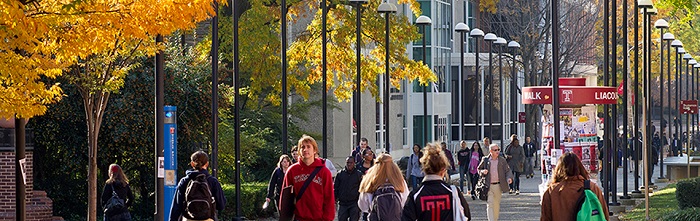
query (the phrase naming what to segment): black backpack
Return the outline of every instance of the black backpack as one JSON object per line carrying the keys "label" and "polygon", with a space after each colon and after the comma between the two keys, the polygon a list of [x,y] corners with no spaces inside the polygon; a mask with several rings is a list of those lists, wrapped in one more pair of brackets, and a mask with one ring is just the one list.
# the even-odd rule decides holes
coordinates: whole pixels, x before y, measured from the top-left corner
{"label": "black backpack", "polygon": [[185,196],[185,216],[188,218],[198,220],[204,220],[209,219],[214,217],[215,211],[214,199],[212,196],[209,185],[207,181],[207,176],[204,174],[198,174],[195,179],[191,179],[188,184],[186,189]]}
{"label": "black backpack", "polygon": [[112,189],[112,196],[107,202],[104,207],[104,213],[109,216],[118,214],[120,212],[125,208],[125,204],[123,199],[119,198],[118,194],[115,192],[113,183],[112,185],[111,183],[110,185]]}
{"label": "black backpack", "polygon": [[401,205],[401,199],[397,191],[395,190],[393,185],[389,183],[385,183],[378,188],[373,194],[373,197],[370,210],[369,219],[371,221],[394,220],[400,220],[403,205]]}

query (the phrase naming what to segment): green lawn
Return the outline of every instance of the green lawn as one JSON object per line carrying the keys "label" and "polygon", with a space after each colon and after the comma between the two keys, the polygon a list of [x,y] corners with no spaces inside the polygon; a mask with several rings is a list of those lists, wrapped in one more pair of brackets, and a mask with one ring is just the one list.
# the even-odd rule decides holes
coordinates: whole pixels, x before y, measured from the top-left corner
{"label": "green lawn", "polygon": [[[679,210],[678,203],[676,199],[676,183],[670,184],[666,187],[654,193],[654,195],[650,197],[649,214],[651,220],[658,220],[666,214],[674,211]],[[645,212],[645,204],[643,203],[636,207],[632,210],[622,214],[619,218],[626,221],[637,220],[645,220],[646,217]]]}

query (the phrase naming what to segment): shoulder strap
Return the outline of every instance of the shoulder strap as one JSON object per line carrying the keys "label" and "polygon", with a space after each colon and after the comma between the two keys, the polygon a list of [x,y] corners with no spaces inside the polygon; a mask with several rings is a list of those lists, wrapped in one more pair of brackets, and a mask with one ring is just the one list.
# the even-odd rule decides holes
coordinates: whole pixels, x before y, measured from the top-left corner
{"label": "shoulder strap", "polygon": [[307,188],[313,180],[317,174],[321,169],[324,166],[318,166],[320,167],[316,167],[316,168],[310,175],[302,186],[298,194],[296,194],[296,200],[299,200]]}
{"label": "shoulder strap", "polygon": [[590,180],[584,180],[584,187],[583,185],[584,190],[590,190]]}

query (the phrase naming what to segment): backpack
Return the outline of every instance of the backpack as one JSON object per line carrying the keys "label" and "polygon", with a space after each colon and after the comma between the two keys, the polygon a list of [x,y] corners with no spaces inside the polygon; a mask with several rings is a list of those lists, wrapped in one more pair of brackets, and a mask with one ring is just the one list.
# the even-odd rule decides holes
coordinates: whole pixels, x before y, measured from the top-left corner
{"label": "backpack", "polygon": [[597,196],[594,192],[590,190],[590,180],[585,180],[584,183],[583,192],[577,201],[576,208],[577,208],[575,216],[575,220],[596,221],[606,221],[604,211],[600,202]]}
{"label": "backpack", "polygon": [[118,214],[121,211],[125,208],[125,204],[123,199],[120,199],[117,193],[115,192],[113,184],[110,184],[112,188],[112,196],[107,202],[104,207],[104,213],[109,216]]}
{"label": "backpack", "polygon": [[399,193],[395,190],[393,185],[389,183],[384,183],[373,193],[373,197],[370,210],[369,219],[370,221],[395,220],[400,220],[403,207]]}
{"label": "backpack", "polygon": [[209,185],[207,181],[207,176],[204,174],[198,174],[195,179],[191,179],[188,184],[186,189],[185,196],[185,213],[188,218],[198,220],[204,220],[212,218],[215,211],[214,199],[211,194]]}

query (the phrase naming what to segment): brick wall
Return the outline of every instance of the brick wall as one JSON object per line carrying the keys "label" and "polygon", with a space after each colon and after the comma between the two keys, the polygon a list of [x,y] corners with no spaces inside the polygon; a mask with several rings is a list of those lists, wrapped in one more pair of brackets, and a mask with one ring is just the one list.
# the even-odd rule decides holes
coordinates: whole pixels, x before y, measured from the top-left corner
{"label": "brick wall", "polygon": [[[15,220],[16,196],[15,189],[15,155],[14,151],[0,151],[0,221],[11,220]],[[26,196],[26,221],[45,221],[64,220],[59,217],[53,217],[52,208],[52,200],[47,197],[46,192],[37,190],[33,190],[33,152],[28,150],[25,155],[27,160],[26,170],[27,176],[27,185],[25,190]]]}

